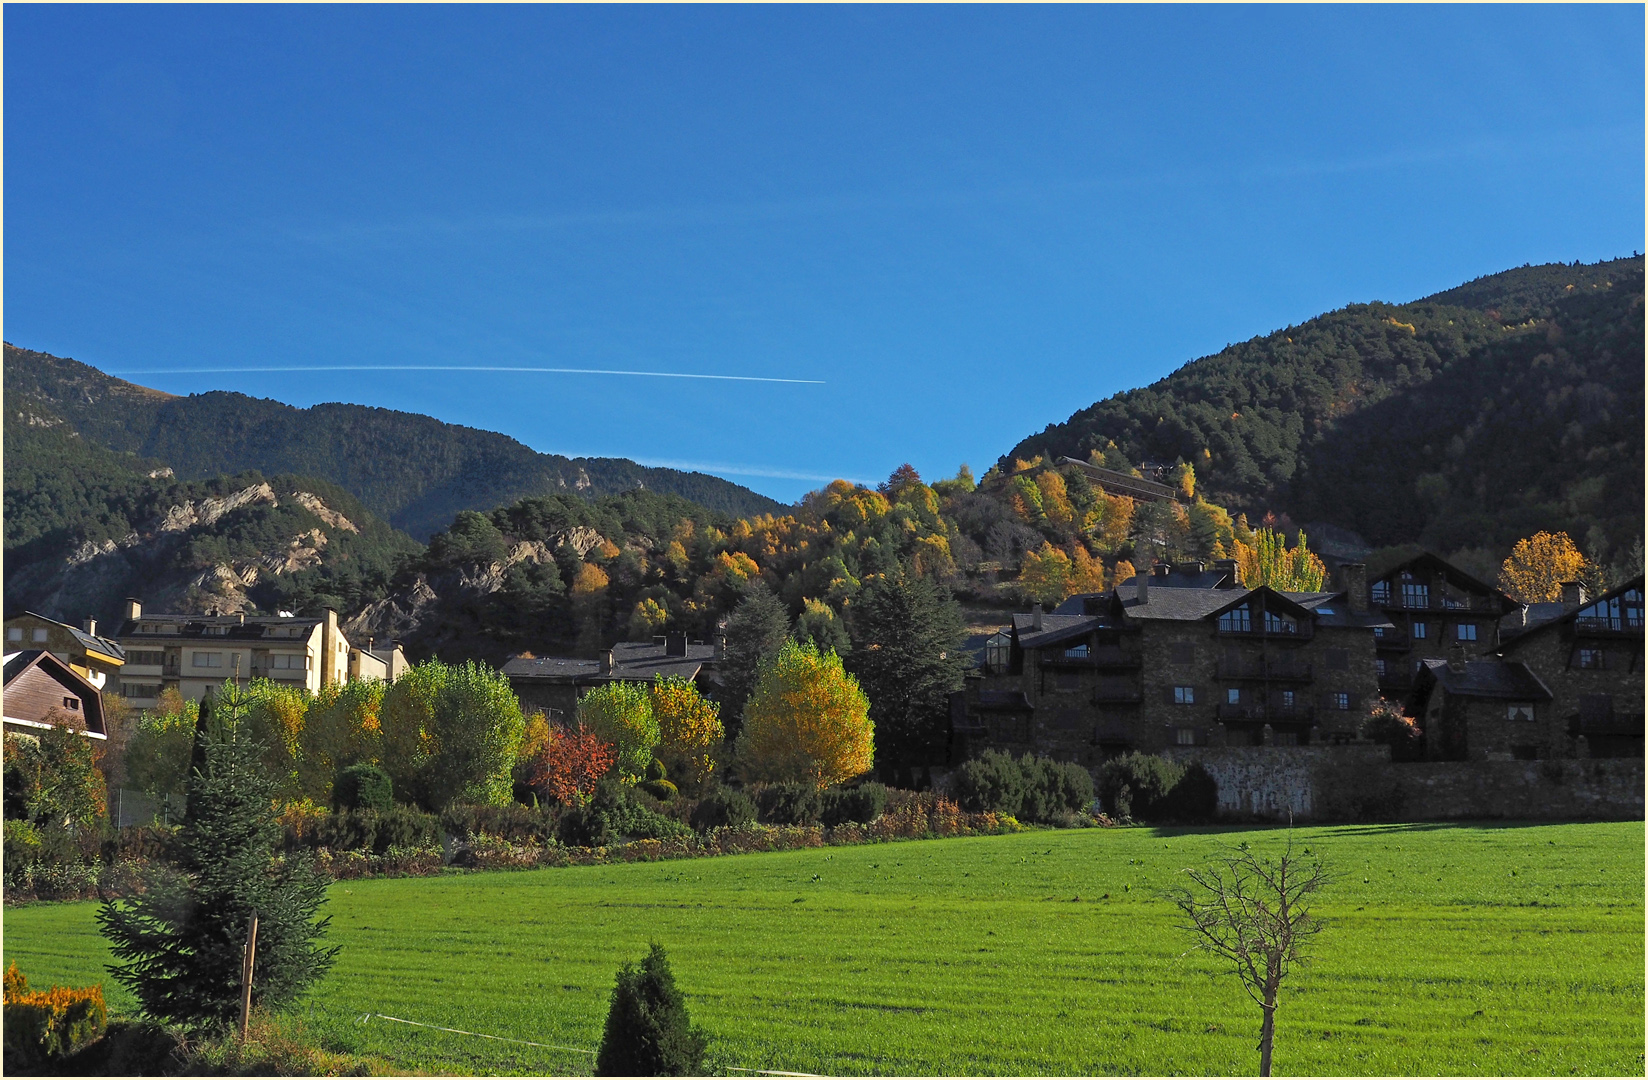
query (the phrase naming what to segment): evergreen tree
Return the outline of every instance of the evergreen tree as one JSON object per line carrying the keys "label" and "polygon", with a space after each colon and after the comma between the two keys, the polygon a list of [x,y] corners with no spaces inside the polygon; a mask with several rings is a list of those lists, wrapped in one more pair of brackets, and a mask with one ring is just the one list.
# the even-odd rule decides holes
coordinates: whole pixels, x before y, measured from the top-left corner
{"label": "evergreen tree", "polygon": [[879,763],[884,775],[945,761],[948,751],[947,738],[948,694],[961,688],[964,662],[959,648],[966,634],[959,607],[946,586],[901,573],[883,576],[867,585],[849,611],[853,648],[847,664],[871,702],[870,715],[875,727]]}
{"label": "evergreen tree", "polygon": [[692,1028],[684,999],[676,986],[664,949],[655,943],[638,968],[628,962],[619,971],[594,1071],[596,1076],[668,1076],[703,1075],[707,1039],[701,1029]]}
{"label": "evergreen tree", "polygon": [[229,1024],[239,1010],[242,954],[253,912],[259,921],[253,984],[253,1003],[274,1008],[292,1001],[329,969],[337,951],[318,944],[328,920],[314,918],[325,899],[326,881],[310,861],[275,855],[279,836],[274,799],[278,783],[263,764],[263,749],[242,721],[247,709],[241,693],[227,683],[209,712],[217,714],[202,725],[200,763],[188,777],[188,816],[179,834],[175,866],[149,872],[142,892],[124,901],[106,900],[96,918],[119,964],[108,967],[113,977],[134,994],[146,1015],[200,1029]]}
{"label": "evergreen tree", "polygon": [[761,664],[775,656],[789,634],[790,627],[786,609],[759,578],[750,584],[726,624],[724,658],[720,666],[723,691],[723,719],[731,738],[739,729],[744,705],[755,686]]}

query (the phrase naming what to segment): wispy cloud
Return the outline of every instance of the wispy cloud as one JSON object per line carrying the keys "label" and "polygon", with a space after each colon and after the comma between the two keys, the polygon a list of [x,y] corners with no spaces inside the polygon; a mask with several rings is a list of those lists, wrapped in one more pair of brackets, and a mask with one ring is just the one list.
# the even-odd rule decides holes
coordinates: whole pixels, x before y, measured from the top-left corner
{"label": "wispy cloud", "polygon": [[656,371],[604,369],[582,369],[528,366],[386,365],[302,365],[292,366],[204,367],[111,371],[107,374],[123,377],[138,375],[229,374],[363,371],[368,372],[459,372],[558,374],[667,378],[811,385],[825,385],[825,380]]}

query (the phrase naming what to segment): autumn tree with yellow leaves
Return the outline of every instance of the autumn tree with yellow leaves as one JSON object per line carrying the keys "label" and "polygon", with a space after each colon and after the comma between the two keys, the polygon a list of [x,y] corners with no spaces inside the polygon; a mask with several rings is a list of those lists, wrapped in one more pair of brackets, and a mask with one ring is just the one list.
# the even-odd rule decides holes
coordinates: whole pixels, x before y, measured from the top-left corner
{"label": "autumn tree with yellow leaves", "polygon": [[1518,602],[1526,604],[1560,600],[1562,583],[1586,579],[1588,566],[1585,557],[1566,532],[1551,533],[1542,531],[1518,542],[1502,565],[1500,572],[1500,583],[1505,592]]}
{"label": "autumn tree with yellow leaves", "polygon": [[869,702],[855,678],[846,672],[834,651],[820,654],[815,646],[788,641],[761,671],[754,692],[745,706],[743,724],[736,747],[740,770],[750,780],[807,782],[821,789],[867,772],[873,765],[874,733],[869,714]]}
{"label": "autumn tree with yellow leaves", "polygon": [[682,677],[659,675],[651,688],[651,705],[659,736],[656,754],[666,767],[670,778],[684,790],[693,791],[699,788],[710,778],[715,766],[714,749],[724,736],[718,704],[703,697],[695,683]]}

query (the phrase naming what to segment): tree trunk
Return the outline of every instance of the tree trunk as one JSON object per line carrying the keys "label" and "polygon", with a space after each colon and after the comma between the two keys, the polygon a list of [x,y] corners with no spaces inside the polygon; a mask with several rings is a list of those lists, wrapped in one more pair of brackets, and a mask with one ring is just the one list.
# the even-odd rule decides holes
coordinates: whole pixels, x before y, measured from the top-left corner
{"label": "tree trunk", "polygon": [[1268,997],[1266,1003],[1262,1006],[1263,1014],[1260,1049],[1261,1058],[1259,1075],[1268,1078],[1271,1074],[1272,1049],[1274,1030],[1274,1013],[1276,1006],[1274,997]]}

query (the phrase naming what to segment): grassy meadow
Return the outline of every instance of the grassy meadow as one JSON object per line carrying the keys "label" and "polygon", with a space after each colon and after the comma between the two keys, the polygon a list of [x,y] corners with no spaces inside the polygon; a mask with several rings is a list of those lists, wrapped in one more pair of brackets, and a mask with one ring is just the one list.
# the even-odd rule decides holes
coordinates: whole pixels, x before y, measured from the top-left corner
{"label": "grassy meadow", "polygon": [[[330,1048],[372,1054],[406,1070],[455,1073],[587,1073],[616,967],[655,941],[665,945],[696,1022],[712,1034],[712,1068],[852,1074],[1253,1074],[1259,1016],[1236,982],[1190,946],[1162,892],[1180,883],[1177,871],[1240,839],[1276,850],[1287,834],[1277,829],[1161,830],[1143,828],[1029,833],[653,863],[337,883],[331,891],[331,942],[343,947],[334,971],[299,1010],[310,1034]],[[1644,1070],[1644,826],[1640,823],[1300,827],[1293,842],[1325,858],[1335,876],[1316,908],[1329,921],[1310,964],[1284,985],[1275,1056],[1277,1074],[1639,1074]],[[89,904],[27,906],[5,912],[4,955],[39,985],[103,980],[107,954]],[[368,1012],[566,1048],[537,1048],[370,1020]],[[131,998],[109,982],[111,1011],[130,1011]]]}

